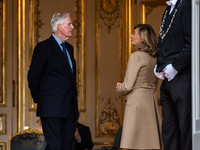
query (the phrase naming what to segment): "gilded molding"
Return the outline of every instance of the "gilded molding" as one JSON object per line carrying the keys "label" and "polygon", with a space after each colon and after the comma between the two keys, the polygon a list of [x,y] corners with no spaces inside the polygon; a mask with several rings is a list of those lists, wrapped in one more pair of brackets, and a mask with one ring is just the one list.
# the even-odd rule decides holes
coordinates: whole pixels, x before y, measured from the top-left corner
{"label": "gilded molding", "polygon": [[40,28],[41,28],[43,24],[41,18],[40,19],[41,13],[41,5],[40,7],[41,3],[41,0],[35,0],[34,14],[35,20],[34,24],[35,30],[35,43],[38,43],[41,36],[40,35]]}
{"label": "gilded molding", "polygon": [[18,132],[22,130],[25,125],[25,86],[26,75],[25,74],[25,39],[25,0],[18,0],[17,5],[17,84],[17,120],[16,118],[17,130]]}
{"label": "gilded molding", "polygon": [[132,0],[128,0],[127,2],[126,0],[126,9],[125,7],[126,13],[126,20],[125,25],[126,23],[125,28],[126,32],[124,33],[126,34],[125,39],[126,43],[125,45],[126,57],[125,61],[126,59],[126,65],[124,66],[127,66],[127,61],[132,52],[131,43],[130,45],[131,41],[130,36],[131,36],[132,30],[132,26],[133,22],[132,21],[132,17],[133,15],[131,10],[133,9],[132,6]]}
{"label": "gilded molding", "polygon": [[[121,125],[122,121],[122,116],[123,112],[118,109],[124,110],[122,109],[123,105],[123,101],[121,101],[120,97],[116,96],[116,92],[115,94],[110,93],[107,95],[109,96],[101,95],[100,83],[99,66],[100,56],[99,58],[100,49],[100,45],[103,43],[99,43],[100,35],[100,28],[102,28],[102,20],[100,16],[101,12],[109,14],[115,13],[119,13],[118,17],[115,21],[114,25],[118,23],[120,28],[119,32],[121,36],[119,36],[120,43],[119,46],[119,59],[120,63],[119,65],[121,69],[120,70],[120,80],[122,77],[123,65],[122,61],[123,57],[123,39],[122,41],[123,36],[123,20],[121,16],[119,15],[123,16],[122,13],[123,4],[118,1],[107,1],[107,2],[111,2],[107,8],[101,5],[104,4],[102,3],[107,4],[106,1],[99,0],[96,0],[95,3],[95,137],[97,137],[106,138],[104,137],[112,138],[114,137],[117,130]],[[117,11],[114,6],[112,9],[107,9],[110,7],[115,5],[112,2],[117,2]],[[110,30],[112,28],[114,26],[110,26]],[[111,33],[109,29],[107,33]],[[104,11],[103,8],[99,7],[104,7]]]}
{"label": "gilded molding", "polygon": [[6,147],[7,143],[5,142],[0,142],[0,150],[6,150]]}
{"label": "gilded molding", "polygon": [[18,133],[21,129],[21,115],[22,109],[21,105],[22,99],[21,101],[22,97],[21,90],[22,86],[21,81],[22,81],[21,72],[21,56],[22,40],[22,23],[21,25],[22,18],[21,13],[22,9],[21,4],[22,6],[22,0],[18,0],[17,3],[17,78],[18,82],[17,87],[17,120],[16,118],[17,131]]}
{"label": "gilded molding", "polygon": [[75,14],[74,27],[76,31],[75,34],[75,36],[74,36],[76,40],[75,44],[76,54],[77,54],[76,57],[77,67],[78,65],[77,70],[77,77],[76,81],[77,85],[77,92],[79,98],[80,93],[81,83],[80,74],[80,70],[79,66],[80,62],[80,55],[81,51],[80,53],[81,45],[80,46],[81,42],[81,37],[82,39],[81,34],[81,0],[75,0]]}
{"label": "gilded molding", "polygon": [[[34,49],[35,38],[35,34],[34,30],[35,32],[34,23],[34,0],[30,0],[29,7],[29,20],[30,24],[29,33],[29,60],[30,62],[28,63],[31,63],[32,54]],[[34,103],[30,92],[29,93],[29,110],[32,111],[36,111],[36,107]]]}
{"label": "gilded molding", "polygon": [[162,6],[166,6],[166,1],[164,0],[157,0],[155,1],[145,1],[141,2],[141,23],[145,24],[147,19],[147,17],[152,11],[155,7]]}
{"label": "gilded molding", "polygon": [[5,135],[7,130],[7,115],[5,114],[0,114],[0,135]]}
{"label": "gilded molding", "polygon": [[1,76],[0,75],[1,79],[0,96],[0,106],[3,107],[1,106],[5,107],[6,105],[6,97],[7,93],[6,89],[7,85],[6,86],[7,81],[7,77],[6,79],[7,73],[7,60],[6,58],[7,54],[6,50],[7,52],[7,39],[6,41],[7,35],[7,31],[6,33],[7,27],[7,0],[3,0],[2,2],[1,0],[1,14],[0,14],[2,19],[1,32],[2,30],[1,39],[1,64],[0,68],[1,66],[1,72],[0,70]]}
{"label": "gilded molding", "polygon": [[26,94],[26,82],[25,82],[27,78],[26,76],[25,67],[26,62],[25,61],[25,50],[26,52],[25,47],[26,40],[25,37],[25,0],[22,0],[22,55],[20,59],[22,59],[22,117],[23,115],[22,120],[22,128],[24,128],[25,124],[25,110],[26,96],[25,98]]}
{"label": "gilded molding", "polygon": [[[36,43],[38,43],[40,38],[40,32],[39,32],[41,27],[42,27],[43,24],[40,18],[41,14],[41,8],[40,3],[41,5],[41,0],[30,0],[29,7],[29,17],[30,21],[29,19],[30,24],[29,33],[30,33],[29,36],[29,44],[30,42],[29,49],[29,58],[30,62],[29,62],[30,64],[31,60],[35,44]],[[29,91],[29,110],[32,111],[36,111],[37,107],[36,109],[37,106],[34,102],[30,93]]]}
{"label": "gilded molding", "polygon": [[85,38],[85,0],[75,0],[75,18],[74,23],[75,31],[75,40],[76,38],[75,46],[76,52],[77,70],[77,85],[78,99],[81,100],[81,105],[79,108],[80,113],[82,111],[84,112],[86,109],[86,97],[85,92],[86,86],[86,82],[85,69],[86,71],[85,62],[86,64],[85,59]]}
{"label": "gilded molding", "polygon": [[98,0],[98,14],[100,19],[102,20],[103,24],[100,23],[99,25],[102,29],[104,25],[105,27],[106,25],[107,30],[108,28],[108,33],[110,33],[112,28],[114,27],[116,28],[120,27],[118,26],[120,25],[115,22],[120,18],[120,0]]}

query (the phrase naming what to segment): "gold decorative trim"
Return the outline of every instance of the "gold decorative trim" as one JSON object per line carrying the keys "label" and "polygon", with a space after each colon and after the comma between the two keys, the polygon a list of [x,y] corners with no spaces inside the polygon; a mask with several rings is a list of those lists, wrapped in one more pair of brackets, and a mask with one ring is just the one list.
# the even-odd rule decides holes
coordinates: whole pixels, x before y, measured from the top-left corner
{"label": "gold decorative trim", "polygon": [[147,19],[147,15],[149,15],[152,9],[155,7],[162,6],[160,5],[166,6],[166,1],[164,0],[157,0],[155,1],[145,1],[141,2],[141,23],[145,24]]}
{"label": "gold decorative trim", "polygon": [[6,134],[7,129],[7,125],[6,127],[7,123],[7,115],[5,114],[0,114],[0,135],[5,134]]}
{"label": "gold decorative trim", "polygon": [[131,9],[132,11],[131,7],[132,5],[131,0],[129,0],[128,11],[129,9],[128,14],[129,14],[128,21],[128,32],[129,30],[128,35],[128,44],[129,42],[128,47],[128,55],[130,56],[132,52],[131,49],[131,39],[130,38],[132,30],[131,31],[132,27],[132,19],[131,16],[132,16],[131,12],[132,14]]}
{"label": "gold decorative trim", "polygon": [[18,0],[17,5],[17,84],[17,120],[16,118],[17,129],[18,133],[25,125],[25,94],[26,86],[25,79],[26,81],[25,68],[25,0]]}
{"label": "gold decorative trim", "polygon": [[[34,8],[35,3],[34,5],[34,0],[30,0],[29,9],[29,15],[30,21],[29,19],[30,24],[29,33],[29,45],[30,43],[29,48],[29,58],[30,62],[28,63],[31,63],[32,54],[34,49],[34,44],[35,38],[34,40],[35,35],[34,22],[34,12],[35,6]],[[34,104],[32,97],[29,91],[29,110],[32,111],[36,111],[36,104]]]}
{"label": "gold decorative trim", "polygon": [[98,4],[101,5],[98,8],[99,18],[103,21],[103,25],[99,24],[99,26],[103,28],[103,26],[106,26],[107,30],[108,28],[108,33],[110,33],[113,26],[114,27],[119,27],[118,23],[116,26],[115,21],[118,20],[120,17],[120,8],[119,10],[120,4],[120,0],[99,0]]}
{"label": "gold decorative trim", "polygon": [[86,35],[85,33],[86,33],[85,21],[86,19],[85,14],[86,16],[85,7],[85,2],[86,4],[85,0],[82,0],[82,27],[81,25],[82,29],[82,44],[81,42],[82,46],[82,63],[81,61],[82,67],[81,65],[82,71],[81,76],[82,88],[81,95],[82,95],[81,99],[82,101],[82,105],[80,111],[85,111],[86,109],[85,102],[86,104],[86,94],[85,96],[86,90],[86,53],[85,49],[86,47],[86,43],[85,39]]}
{"label": "gold decorative trim", "polygon": [[99,74],[98,65],[98,60],[97,62],[98,56],[98,43],[99,45],[97,38],[98,40],[98,11],[97,13],[98,4],[97,0],[95,2],[95,112],[96,110],[95,115],[95,135],[97,134],[98,124],[98,112],[97,114],[98,110],[98,72]]}
{"label": "gold decorative trim", "polygon": [[1,13],[2,21],[2,33],[1,38],[2,36],[2,42],[1,40],[2,44],[1,59],[1,79],[0,96],[0,105],[1,107],[5,107],[7,105],[6,102],[6,97],[7,93],[6,89],[7,85],[6,87],[7,80],[6,76],[7,72],[7,60],[6,55],[7,57],[7,51],[6,53],[7,49],[7,0],[3,0],[2,3],[2,15]]}
{"label": "gold decorative trim", "polygon": [[41,3],[40,5],[41,1],[42,0],[36,0],[36,6],[34,8],[35,11],[34,12],[33,19],[35,15],[35,20],[34,24],[35,28],[35,34],[36,32],[35,37],[35,43],[38,43],[41,36],[40,35],[40,31],[39,31],[43,24],[41,18],[40,19],[41,12],[41,8],[40,10],[41,6],[40,7]]}
{"label": "gold decorative trim", "polygon": [[5,142],[0,142],[0,150],[6,150],[6,147],[7,143]]}
{"label": "gold decorative trim", "polygon": [[[98,39],[99,37],[99,30],[101,27],[99,24],[100,21],[102,21],[100,16],[99,15],[99,7],[103,7],[98,3],[103,4],[98,0],[96,1],[95,2],[95,136],[98,137],[107,137],[111,138],[114,137],[117,129],[116,125],[121,127],[122,120],[121,122],[122,116],[122,114],[119,114],[116,108],[115,109],[115,104],[111,101],[115,100],[119,101],[121,106],[120,109],[122,109],[123,103],[120,99],[119,97],[115,97],[115,94],[111,99],[111,94],[110,94],[106,97],[101,97],[99,93],[99,61],[99,57],[98,55],[100,50],[99,45],[100,44]],[[120,12],[119,15],[119,24],[120,30],[122,37],[118,37],[121,42],[119,46],[119,50],[120,52],[119,54],[120,64],[121,70],[120,68],[121,73],[123,69],[122,59],[123,41],[121,40],[123,36],[123,22],[122,17],[120,17],[122,14],[123,3],[122,2],[120,3],[120,2],[117,4],[121,7],[117,7],[118,11]],[[102,103],[104,103],[100,112],[98,104],[98,102],[102,100],[107,101]],[[110,114],[114,112],[116,115],[117,113],[117,118],[114,118],[114,116]],[[115,9],[113,9],[113,10],[117,11]],[[107,117],[103,116],[106,115]],[[104,1],[103,1],[101,2],[106,2]],[[110,11],[112,10],[111,8]]]}
{"label": "gold decorative trim", "polygon": [[16,118],[17,131],[18,133],[21,129],[21,115],[22,109],[21,111],[22,107],[21,108],[22,97],[21,90],[22,86],[21,81],[22,81],[21,72],[21,57],[22,53],[21,55],[22,41],[22,23],[21,25],[22,18],[21,14],[22,8],[21,9],[22,1],[23,0],[18,0],[17,3],[17,78],[18,82],[17,87],[17,120]]}
{"label": "gold decorative trim", "polygon": [[22,0],[22,54],[20,59],[22,59],[22,76],[21,74],[22,78],[22,130],[25,126],[25,117],[26,101],[26,78],[27,80],[25,69],[25,63],[26,65],[25,56],[26,51],[25,48],[26,48],[25,45],[26,45],[25,42],[26,44],[25,33],[25,0]]}
{"label": "gold decorative trim", "polygon": [[[126,49],[125,47],[126,53],[126,59],[127,61],[132,52],[131,46],[130,42],[131,44],[131,40],[130,38],[132,30],[132,23],[133,25],[132,20],[132,19],[131,15],[132,16],[131,12],[132,8],[131,5],[132,7],[132,2],[133,1],[130,0],[126,1],[126,12],[127,10],[126,15]],[[127,62],[126,60],[126,65],[124,66],[127,66]]]}
{"label": "gold decorative trim", "polygon": [[[114,137],[117,130],[121,125],[120,120],[120,115],[115,106],[112,98],[109,96],[107,99],[103,98],[99,98],[98,101],[105,101],[104,106],[100,115],[98,118],[98,137]],[[115,98],[116,100],[120,98]]]}
{"label": "gold decorative trim", "polygon": [[[130,51],[128,44],[129,46],[129,31],[128,33],[129,30],[129,26],[128,28],[129,24],[129,20],[130,16],[129,11],[129,4],[130,2],[129,1],[125,1],[125,60],[129,60],[128,59]],[[125,66],[127,66],[127,61],[125,62]]]}
{"label": "gold decorative trim", "polygon": [[[43,24],[40,17],[41,13],[40,7],[41,0],[30,0],[29,7],[29,20],[30,24],[29,33],[30,33],[29,36],[29,44],[30,42],[29,49],[29,58],[31,64],[31,62],[32,56],[35,44],[36,43],[38,43],[40,38],[40,33],[39,31]],[[34,104],[34,102],[32,98],[31,94],[29,94],[29,110],[31,111],[35,111],[36,113],[37,108],[37,104]]]}
{"label": "gold decorative trim", "polygon": [[[85,73],[86,75],[86,69],[85,65],[86,63],[85,59],[86,55],[85,48],[86,47],[85,42],[85,29],[86,31],[85,24],[85,14],[86,16],[85,9],[85,0],[76,0],[75,3],[75,19],[74,24],[76,31],[75,35],[76,41],[75,47],[76,49],[77,55],[76,59],[77,63],[77,87],[78,97],[80,97],[81,101],[81,106],[79,107],[79,111],[81,112],[85,112],[86,108],[86,97],[85,93],[86,85],[86,78]],[[81,60],[81,66],[80,63],[80,58]],[[81,45],[81,49],[80,47]],[[81,92],[80,90],[81,88]]]}
{"label": "gold decorative trim", "polygon": [[145,5],[143,3],[141,6],[141,23],[144,24],[146,23],[146,16]]}

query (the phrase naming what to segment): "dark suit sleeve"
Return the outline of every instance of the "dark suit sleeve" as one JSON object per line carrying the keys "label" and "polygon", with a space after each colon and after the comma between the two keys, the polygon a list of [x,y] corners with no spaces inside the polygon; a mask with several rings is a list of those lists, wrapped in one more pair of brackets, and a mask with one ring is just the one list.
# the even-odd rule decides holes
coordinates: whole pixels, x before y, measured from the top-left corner
{"label": "dark suit sleeve", "polygon": [[181,53],[180,57],[177,58],[172,64],[175,69],[180,73],[186,69],[186,68],[190,68],[191,66],[191,7],[189,2],[185,4],[185,9],[182,10],[184,10],[182,14],[182,24],[184,36],[185,43]]}
{"label": "dark suit sleeve", "polygon": [[83,126],[80,127],[82,128],[78,128],[80,136],[81,136],[81,143],[77,143],[82,147],[80,148],[92,149],[93,148],[93,144],[91,136],[91,133],[89,127]]}
{"label": "dark suit sleeve", "polygon": [[34,50],[32,60],[28,73],[28,85],[30,89],[31,93],[32,96],[35,103],[39,102],[38,101],[39,89],[40,79],[41,77],[47,61],[47,53],[44,51],[48,48],[42,43],[38,43],[40,44],[37,44]]}

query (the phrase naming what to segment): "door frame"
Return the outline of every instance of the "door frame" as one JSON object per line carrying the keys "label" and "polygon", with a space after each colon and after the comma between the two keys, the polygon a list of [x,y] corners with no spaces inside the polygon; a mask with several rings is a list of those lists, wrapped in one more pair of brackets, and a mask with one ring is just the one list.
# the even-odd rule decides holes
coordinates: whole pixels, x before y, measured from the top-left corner
{"label": "door frame", "polygon": [[198,150],[200,146],[200,108],[199,89],[200,91],[199,85],[200,87],[199,76],[199,71],[200,67],[199,62],[200,57],[199,56],[199,26],[200,21],[199,18],[199,6],[200,0],[192,0],[192,134],[193,134],[192,138],[193,146],[193,150]]}

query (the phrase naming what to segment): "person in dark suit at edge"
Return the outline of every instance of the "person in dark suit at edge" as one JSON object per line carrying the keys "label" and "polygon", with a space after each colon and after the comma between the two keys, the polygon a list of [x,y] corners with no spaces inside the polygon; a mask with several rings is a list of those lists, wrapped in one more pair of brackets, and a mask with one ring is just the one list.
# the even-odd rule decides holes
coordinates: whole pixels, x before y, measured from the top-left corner
{"label": "person in dark suit at edge", "polygon": [[75,134],[75,138],[76,142],[75,147],[76,150],[86,150],[84,149],[91,150],[93,147],[93,142],[91,137],[91,133],[89,127],[86,126],[78,122],[77,121],[77,125]]}
{"label": "person in dark suit at edge", "polygon": [[169,5],[166,9],[163,15],[162,22],[160,29],[160,33],[158,46],[157,51],[157,64],[154,69],[154,72],[157,77],[163,80],[160,90],[160,100],[162,108],[162,115],[163,119],[162,124],[162,134],[164,146],[164,150],[192,150],[192,132],[191,109],[191,0],[171,0],[166,2]]}
{"label": "person in dark suit at edge", "polygon": [[121,137],[122,131],[122,125],[117,131],[115,137],[112,150],[116,150],[120,148]]}
{"label": "person in dark suit at edge", "polygon": [[46,150],[75,150],[75,144],[74,135],[76,128],[76,123],[78,116],[77,92],[76,83],[76,63],[73,54],[74,53],[73,46],[66,42],[72,35],[72,31],[74,28],[69,13],[62,12],[53,14],[51,21],[52,34],[49,38],[37,44],[34,50],[31,64],[28,73],[28,83],[34,102],[37,103],[37,116],[40,116],[43,131],[45,139],[47,143]]}

